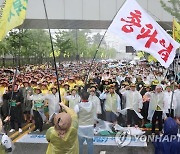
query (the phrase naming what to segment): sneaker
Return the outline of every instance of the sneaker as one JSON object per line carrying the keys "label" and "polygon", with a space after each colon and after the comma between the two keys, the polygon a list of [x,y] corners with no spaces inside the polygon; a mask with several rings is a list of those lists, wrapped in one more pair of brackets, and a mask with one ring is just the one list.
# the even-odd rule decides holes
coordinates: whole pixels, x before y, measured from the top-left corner
{"label": "sneaker", "polygon": [[9,132],[11,133],[15,131],[15,129],[11,129]]}
{"label": "sneaker", "polygon": [[22,129],[20,127],[19,129],[19,133],[22,133]]}

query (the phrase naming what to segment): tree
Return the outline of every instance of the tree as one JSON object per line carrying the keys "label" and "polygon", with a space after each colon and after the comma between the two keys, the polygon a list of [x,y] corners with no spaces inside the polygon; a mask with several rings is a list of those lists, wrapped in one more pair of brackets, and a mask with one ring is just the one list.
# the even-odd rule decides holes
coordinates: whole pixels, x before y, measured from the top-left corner
{"label": "tree", "polygon": [[167,3],[162,0],[160,0],[162,7],[173,16],[176,17],[180,22],[180,1],[178,0],[168,0],[168,3]]}
{"label": "tree", "polygon": [[34,56],[43,57],[48,56],[50,52],[50,44],[49,37],[47,31],[43,30],[22,30],[20,31],[14,30],[10,32],[6,39],[8,42],[10,48],[9,49],[9,54],[15,56],[19,54],[23,57],[36,57]]}
{"label": "tree", "polygon": [[60,53],[63,53],[64,55],[65,51],[72,49],[72,40],[69,34],[69,32],[65,31],[60,31],[59,29],[58,33],[57,31],[55,36],[56,37],[55,39],[55,43],[56,47],[62,52]]}
{"label": "tree", "polygon": [[[61,31],[59,30],[56,34],[55,43],[57,50],[60,50],[61,54],[62,52],[61,56],[64,55],[64,57],[69,57],[75,59],[78,54],[81,58],[85,58],[92,59],[96,51],[98,44],[99,44],[102,37],[103,36],[99,33],[95,35],[92,37],[89,35],[91,31],[89,30],[71,30]],[[113,49],[112,48],[108,49],[107,48],[105,40],[103,40],[102,43],[102,45],[99,50],[97,54],[96,58],[101,59],[99,58],[104,58],[108,57],[113,58],[115,55],[116,51]]]}
{"label": "tree", "polygon": [[[97,46],[100,42],[103,36],[104,35],[102,35],[99,33],[97,33],[97,34],[93,36],[93,44],[97,44]],[[101,45],[106,46],[106,43],[104,39],[103,39],[101,43]]]}
{"label": "tree", "polygon": [[1,55],[5,56],[7,54],[8,48],[7,40],[5,39],[1,41],[0,42],[0,55],[3,56]]}
{"label": "tree", "polygon": [[68,55],[69,57],[73,57],[75,58],[78,54],[83,52],[86,56],[86,51],[88,47],[87,35],[88,34],[86,33],[90,31],[86,31],[82,30],[83,31],[77,30],[78,31],[74,30],[62,31],[59,30],[56,34],[55,44],[58,50],[60,50],[63,55]]}

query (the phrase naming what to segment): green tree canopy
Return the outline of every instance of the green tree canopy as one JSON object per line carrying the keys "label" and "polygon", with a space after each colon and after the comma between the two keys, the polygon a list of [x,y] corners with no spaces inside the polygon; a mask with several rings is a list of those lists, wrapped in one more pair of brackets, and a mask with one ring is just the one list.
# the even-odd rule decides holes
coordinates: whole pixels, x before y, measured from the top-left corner
{"label": "green tree canopy", "polygon": [[164,2],[164,0],[160,0],[162,7],[173,16],[176,17],[180,22],[180,1],[178,0],[168,0],[168,2]]}

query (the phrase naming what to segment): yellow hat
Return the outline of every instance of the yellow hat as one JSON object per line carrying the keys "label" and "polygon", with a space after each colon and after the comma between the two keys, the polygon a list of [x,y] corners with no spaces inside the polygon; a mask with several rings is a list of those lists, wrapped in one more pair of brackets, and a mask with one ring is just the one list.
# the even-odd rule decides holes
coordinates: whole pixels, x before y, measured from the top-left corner
{"label": "yellow hat", "polygon": [[133,83],[129,86],[131,87],[135,87],[137,86]]}
{"label": "yellow hat", "polygon": [[150,85],[146,84],[145,83],[144,87],[149,88],[150,88]]}
{"label": "yellow hat", "polygon": [[34,87],[34,92],[36,90],[40,90],[40,92],[42,92],[40,87],[38,86],[36,87]]}
{"label": "yellow hat", "polygon": [[152,83],[152,85],[158,85],[159,83],[159,81],[157,80],[153,80]]}
{"label": "yellow hat", "polygon": [[121,84],[128,86],[129,86],[129,83],[128,82],[124,82]]}

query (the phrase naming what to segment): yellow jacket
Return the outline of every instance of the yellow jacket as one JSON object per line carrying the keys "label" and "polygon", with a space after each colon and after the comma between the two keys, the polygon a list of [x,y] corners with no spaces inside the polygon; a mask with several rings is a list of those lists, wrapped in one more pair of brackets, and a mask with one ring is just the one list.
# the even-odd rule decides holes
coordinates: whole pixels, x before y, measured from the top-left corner
{"label": "yellow jacket", "polygon": [[0,154],[6,154],[5,149],[2,144],[1,146],[0,144]]}
{"label": "yellow jacket", "polygon": [[48,147],[46,153],[47,154],[79,154],[79,149],[78,136],[77,132],[78,128],[78,122],[77,115],[73,110],[68,108],[67,110],[66,108],[67,113],[69,113],[71,115],[72,121],[71,127],[69,129],[64,138],[59,137],[54,127],[52,127],[47,130],[46,137],[47,141],[49,142]]}

